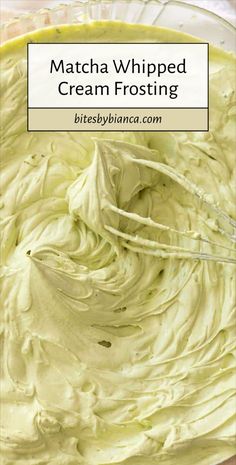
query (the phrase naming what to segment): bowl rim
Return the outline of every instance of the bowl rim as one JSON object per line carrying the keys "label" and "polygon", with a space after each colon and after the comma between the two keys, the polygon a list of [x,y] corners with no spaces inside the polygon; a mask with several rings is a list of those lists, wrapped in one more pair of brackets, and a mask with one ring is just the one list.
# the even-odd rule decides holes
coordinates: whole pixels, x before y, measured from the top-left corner
{"label": "bowl rim", "polygon": [[[39,8],[38,10],[31,12],[25,12],[21,13],[6,21],[1,23],[0,30],[2,31],[15,24],[23,20],[31,19],[37,18],[39,14],[43,14],[48,13],[55,11],[68,9],[72,9],[78,6],[86,5],[110,5],[114,4],[116,0],[73,0],[69,3],[61,3],[57,5],[49,7],[43,8]],[[195,5],[187,3],[182,0],[134,0],[133,3],[138,3],[146,5],[151,4],[156,4],[160,6],[164,9],[168,5],[174,5],[183,7],[194,12],[203,14],[217,21],[223,26],[229,30],[234,33],[236,32],[236,27],[226,19],[220,16],[212,11],[202,7]],[[128,0],[119,0],[119,3],[129,4],[132,1]],[[88,23],[94,21],[94,19],[88,19]],[[105,18],[103,21],[107,21]]]}

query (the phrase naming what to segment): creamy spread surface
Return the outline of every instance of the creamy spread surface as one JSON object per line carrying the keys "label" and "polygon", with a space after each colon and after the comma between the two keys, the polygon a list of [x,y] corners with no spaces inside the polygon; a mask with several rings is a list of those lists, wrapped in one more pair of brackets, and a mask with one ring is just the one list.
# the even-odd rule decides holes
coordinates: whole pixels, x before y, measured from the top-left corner
{"label": "creamy spread surface", "polygon": [[210,46],[210,131],[203,133],[27,133],[26,125],[27,75],[26,42],[134,41],[181,42],[198,40],[171,30],[109,22],[50,28],[32,33],[4,44],[1,51],[1,232],[1,283],[3,295],[1,313],[1,464],[7,465],[213,465],[235,454],[235,228],[235,57]]}

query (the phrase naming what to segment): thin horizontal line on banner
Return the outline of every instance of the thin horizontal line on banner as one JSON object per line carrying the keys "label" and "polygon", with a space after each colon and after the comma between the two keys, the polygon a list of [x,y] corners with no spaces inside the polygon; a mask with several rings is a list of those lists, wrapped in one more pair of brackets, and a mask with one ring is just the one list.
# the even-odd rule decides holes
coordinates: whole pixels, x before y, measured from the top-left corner
{"label": "thin horizontal line on banner", "polygon": [[61,110],[69,109],[67,110],[73,109],[82,110],[80,109],[93,110],[101,109],[99,110],[108,109],[114,110],[125,109],[134,109],[140,110],[138,109],[147,110],[155,110],[164,109],[168,110],[183,109],[183,110],[188,109],[186,110],[193,109],[203,109],[207,111],[208,107],[28,107],[29,111],[31,109],[46,109],[44,110],[51,109],[63,109]]}

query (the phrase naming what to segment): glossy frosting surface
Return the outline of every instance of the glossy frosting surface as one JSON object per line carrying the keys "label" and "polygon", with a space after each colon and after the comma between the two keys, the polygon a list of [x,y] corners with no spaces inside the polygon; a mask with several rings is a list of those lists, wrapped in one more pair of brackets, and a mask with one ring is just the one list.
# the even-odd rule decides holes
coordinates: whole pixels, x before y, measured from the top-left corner
{"label": "glossy frosting surface", "polygon": [[30,40],[42,42],[117,41],[189,41],[189,37],[170,30],[108,22],[81,26],[66,26],[38,31],[5,44],[1,51],[1,232],[1,283],[3,295],[1,313],[1,460],[3,465],[214,465],[235,453],[235,237],[235,57],[216,49],[210,48],[210,133],[26,133],[26,45]]}

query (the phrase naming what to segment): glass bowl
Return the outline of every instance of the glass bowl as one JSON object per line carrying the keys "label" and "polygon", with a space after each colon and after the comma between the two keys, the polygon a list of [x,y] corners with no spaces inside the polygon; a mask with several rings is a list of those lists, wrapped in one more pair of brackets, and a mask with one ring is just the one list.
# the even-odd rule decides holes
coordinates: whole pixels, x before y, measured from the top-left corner
{"label": "glass bowl", "polygon": [[[86,23],[95,20],[118,20],[130,23],[153,25],[171,28],[180,31],[199,37],[206,41],[211,43],[228,51],[235,51],[235,28],[225,20],[210,11],[179,1],[170,0],[79,0],[67,4],[55,6],[54,8],[44,8],[34,13],[24,14],[19,17],[9,21],[1,26],[0,34],[1,42],[7,41],[14,37],[37,29],[55,25],[77,23]],[[42,3],[51,6],[53,1],[45,1]]]}
{"label": "glass bowl", "polygon": [[[170,28],[196,36],[210,43],[227,51],[235,51],[235,29],[229,22],[209,11],[180,1],[170,0],[80,0],[74,1],[66,0],[67,4],[58,5],[52,8],[45,8],[33,13],[23,14],[1,25],[0,32],[0,41],[5,42],[25,33],[55,25],[81,23],[87,23],[96,20],[117,20],[129,23],[153,25]],[[235,456],[220,465],[236,465]],[[44,0],[44,4],[51,6],[53,2],[48,0]]]}

